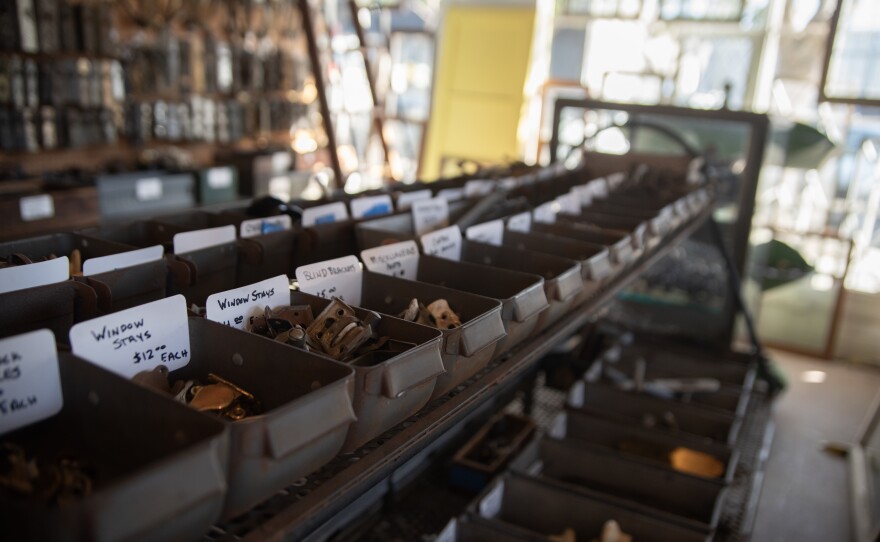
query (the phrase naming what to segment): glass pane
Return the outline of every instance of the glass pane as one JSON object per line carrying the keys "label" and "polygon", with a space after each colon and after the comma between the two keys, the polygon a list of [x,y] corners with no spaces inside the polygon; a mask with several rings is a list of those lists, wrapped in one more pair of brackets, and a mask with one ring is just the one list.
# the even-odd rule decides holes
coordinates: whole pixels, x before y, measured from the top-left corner
{"label": "glass pane", "polygon": [[552,45],[550,72],[550,79],[580,82],[583,64],[586,28],[556,28],[554,35]]}
{"label": "glass pane", "polygon": [[827,80],[825,86],[825,95],[833,98],[872,99],[880,99],[880,3],[875,0],[843,0],[842,8],[829,64]]}
{"label": "glass pane", "polygon": [[743,9],[743,0],[661,0],[661,18],[665,20],[674,20],[678,19],[716,21],[734,21],[740,19]]}

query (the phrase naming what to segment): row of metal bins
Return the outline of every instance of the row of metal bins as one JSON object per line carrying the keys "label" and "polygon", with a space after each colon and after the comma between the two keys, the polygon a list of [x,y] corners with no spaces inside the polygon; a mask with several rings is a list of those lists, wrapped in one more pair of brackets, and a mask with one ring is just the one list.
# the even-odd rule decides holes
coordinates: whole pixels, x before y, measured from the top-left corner
{"label": "row of metal bins", "polygon": [[[598,539],[610,520],[634,540],[704,541],[729,528],[720,522],[729,484],[733,481],[738,463],[737,439],[755,379],[755,365],[748,355],[685,349],[663,342],[643,341],[607,356],[599,356],[584,380],[572,387],[565,407],[546,434],[532,442],[511,466],[511,471],[501,477],[477,498],[466,514],[450,523],[438,539],[443,542],[483,540],[496,542]],[[671,395],[664,399],[656,398],[659,384],[670,379],[710,379],[717,384],[713,391]],[[712,458],[714,473],[669,461],[675,450],[686,450],[698,459]],[[645,389],[621,389],[621,375],[638,373],[647,385]]]}

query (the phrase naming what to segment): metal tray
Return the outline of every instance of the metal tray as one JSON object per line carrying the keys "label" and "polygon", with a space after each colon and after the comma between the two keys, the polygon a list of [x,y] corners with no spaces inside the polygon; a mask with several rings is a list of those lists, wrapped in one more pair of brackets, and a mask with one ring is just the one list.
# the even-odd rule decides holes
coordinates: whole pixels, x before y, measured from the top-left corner
{"label": "metal tray", "polygon": [[[405,212],[371,219],[358,223],[355,228],[358,248],[362,250],[379,246],[390,243],[411,240],[417,240],[418,236],[415,231],[413,221],[413,216],[411,212]],[[462,200],[449,203],[449,223],[453,224],[475,204],[471,201]]]}
{"label": "metal tray", "polygon": [[658,237],[649,232],[649,224],[647,220],[619,215],[604,215],[588,208],[583,213],[575,215],[561,213],[557,215],[557,223],[590,226],[600,229],[631,235],[634,250],[643,250],[656,245],[659,241]]}
{"label": "metal tray", "polygon": [[[433,393],[437,377],[444,372],[441,350],[442,335],[439,330],[385,315],[381,317],[377,330],[378,335],[416,344],[412,348],[392,358],[377,364],[368,365],[360,364],[356,360],[351,365],[355,374],[353,408],[357,420],[351,425],[343,448],[344,452],[353,451],[413,415],[425,405]],[[331,301],[302,292],[291,292],[291,305],[306,304],[311,305],[314,316],[320,314]],[[355,306],[355,311],[360,319],[367,317],[369,311]]]}
{"label": "metal tray", "polygon": [[65,405],[60,413],[43,421],[0,437],[0,441],[17,443],[30,454],[45,457],[67,456],[76,458],[94,468],[94,492],[89,496],[61,506],[46,506],[22,497],[0,492],[0,521],[9,540],[97,541],[134,540],[192,540],[204,533],[220,516],[226,491],[226,472],[229,449],[229,434],[223,423],[175,403],[72,355],[61,353],[58,359]]}
{"label": "metal tray", "polygon": [[547,538],[526,533],[516,533],[512,532],[499,522],[487,521],[477,516],[467,514],[459,518],[452,519],[437,536],[434,542],[546,542]]}
{"label": "metal tray", "polygon": [[640,256],[639,251],[635,248],[630,234],[609,230],[604,230],[580,224],[568,223],[550,224],[532,223],[532,232],[548,234],[587,242],[606,247],[610,255],[609,259],[613,266],[615,274],[635,261]]}
{"label": "metal tray", "polygon": [[76,323],[95,317],[97,312],[97,295],[93,289],[87,285],[73,280],[4,293],[0,295],[0,337],[7,337],[43,328],[52,330],[58,344],[69,345],[69,329]]}

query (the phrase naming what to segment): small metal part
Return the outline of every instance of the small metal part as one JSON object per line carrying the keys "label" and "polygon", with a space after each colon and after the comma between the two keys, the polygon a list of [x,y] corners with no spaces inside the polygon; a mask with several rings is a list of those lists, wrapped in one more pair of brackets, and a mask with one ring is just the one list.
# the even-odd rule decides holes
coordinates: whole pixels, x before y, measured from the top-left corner
{"label": "small metal part", "polygon": [[208,373],[208,380],[215,383],[225,384],[233,389],[241,395],[253,400],[254,396],[249,392],[241,388],[229,381],[213,373]]}
{"label": "small metal part", "polygon": [[331,302],[318,316],[306,330],[309,342],[324,353],[338,360],[343,360],[349,357],[373,335],[372,326],[366,324],[356,317],[355,310],[336,297]]}
{"label": "small metal part", "polygon": [[453,329],[461,326],[461,321],[459,317],[450,307],[448,303],[445,299],[439,299],[428,305],[427,309],[435,326],[439,329]]}
{"label": "small metal part", "polygon": [[419,315],[419,307],[420,303],[417,299],[413,298],[407,308],[398,315],[398,317],[407,321],[414,322],[416,321]]}
{"label": "small metal part", "polygon": [[82,257],[81,253],[79,249],[74,249],[71,253],[69,259],[69,265],[70,269],[69,271],[71,276],[78,276],[82,275]]}
{"label": "small metal part", "polygon": [[235,389],[230,386],[223,384],[210,384],[205,386],[199,387],[197,391],[193,392],[193,396],[189,403],[190,406],[200,411],[219,411],[229,407],[238,395]]}
{"label": "small metal part", "polygon": [[165,365],[160,365],[149,371],[141,371],[132,377],[132,381],[139,384],[162,392],[168,394],[173,394],[168,379],[168,369]]}

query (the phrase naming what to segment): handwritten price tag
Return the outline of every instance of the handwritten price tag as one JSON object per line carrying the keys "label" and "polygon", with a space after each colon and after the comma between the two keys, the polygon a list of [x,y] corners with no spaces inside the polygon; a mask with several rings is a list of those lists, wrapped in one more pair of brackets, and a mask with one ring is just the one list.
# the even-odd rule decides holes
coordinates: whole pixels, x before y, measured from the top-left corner
{"label": "handwritten price tag", "polygon": [[0,293],[4,293],[29,288],[62,282],[69,279],[69,258],[65,256],[45,261],[0,269]]}
{"label": "handwritten price tag", "polygon": [[335,202],[330,204],[307,208],[303,210],[302,219],[302,227],[308,227],[323,224],[338,222],[348,220],[349,216],[347,208],[344,202]]}
{"label": "handwritten price tag", "polygon": [[409,192],[402,192],[397,198],[397,210],[402,211],[409,210],[416,201],[427,199],[431,199],[432,194],[430,189],[425,189]]}
{"label": "handwritten price tag", "polygon": [[524,212],[510,217],[507,221],[507,230],[522,232],[526,233],[530,232],[532,215],[528,212]]}
{"label": "handwritten price tag", "polygon": [[592,189],[589,184],[585,184],[577,186],[571,188],[570,193],[576,197],[582,207],[584,206],[588,206],[592,204],[593,194]]}
{"label": "handwritten price tag", "polygon": [[51,331],[44,329],[0,340],[0,434],[28,425],[55,415],[62,409],[63,401],[55,339]]}
{"label": "handwritten price tag", "polygon": [[503,220],[498,219],[469,227],[466,231],[466,237],[468,240],[485,243],[497,246],[503,245],[504,225]]}
{"label": "handwritten price tag", "polygon": [[581,212],[581,205],[579,200],[572,192],[564,195],[557,197],[555,202],[559,204],[559,212],[571,215],[579,215]]}
{"label": "handwritten price tag", "polygon": [[88,276],[134,266],[162,259],[164,254],[164,249],[162,245],[153,246],[112,255],[88,259],[83,264],[83,275]]}
{"label": "handwritten price tag", "polygon": [[361,258],[368,270],[378,273],[413,280],[417,279],[417,275],[419,259],[419,251],[416,242],[412,240],[380,246],[362,251]]}
{"label": "handwritten price tag", "polygon": [[438,257],[457,261],[461,259],[462,237],[460,229],[456,224],[421,236],[421,241],[424,252]]}
{"label": "handwritten price tag", "polygon": [[414,203],[412,209],[414,232],[419,236],[449,225],[449,212],[447,200],[440,197],[427,200],[421,200]]}
{"label": "handwritten price tag", "polygon": [[249,318],[263,313],[265,307],[276,308],[277,306],[289,304],[290,300],[288,279],[286,275],[279,276],[246,286],[210,295],[206,302],[206,315],[209,320],[215,321],[237,329],[247,330]]}
{"label": "handwritten price tag", "polygon": [[292,218],[288,215],[280,215],[271,217],[246,220],[241,223],[239,229],[239,235],[243,238],[249,238],[274,232],[288,230],[292,229]]}
{"label": "handwritten price tag", "polygon": [[295,273],[301,291],[329,299],[336,297],[351,305],[360,305],[362,290],[362,269],[359,261],[356,256],[351,255],[336,259],[298,267]]}
{"label": "handwritten price tag", "polygon": [[183,254],[216,246],[234,242],[236,238],[236,228],[232,225],[218,227],[175,234],[173,238],[174,254]]}
{"label": "handwritten price tag", "polygon": [[149,303],[74,325],[70,332],[71,346],[74,354],[129,379],[140,371],[149,371],[160,365],[165,365],[171,372],[187,365],[191,356],[185,297],[180,294],[172,297]]}
{"label": "handwritten price tag", "polygon": [[350,201],[351,213],[352,217],[356,219],[368,218],[390,214],[393,210],[392,201],[390,196],[386,194],[368,197],[357,198]]}

